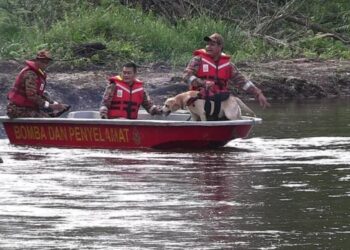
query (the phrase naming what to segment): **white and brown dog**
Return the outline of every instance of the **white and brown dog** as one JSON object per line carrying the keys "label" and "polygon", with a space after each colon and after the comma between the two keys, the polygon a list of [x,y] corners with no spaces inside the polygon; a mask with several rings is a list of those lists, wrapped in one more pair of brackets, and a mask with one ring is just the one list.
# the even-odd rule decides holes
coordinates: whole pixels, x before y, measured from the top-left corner
{"label": "white and brown dog", "polygon": [[[199,91],[187,91],[179,94],[174,97],[168,98],[165,102],[162,110],[165,115],[168,115],[172,112],[176,111],[180,109],[184,109],[187,107],[191,114],[191,119],[195,121],[206,121],[207,119],[205,108],[205,104],[206,100],[202,99],[197,99]],[[221,106],[217,116],[219,119],[225,117],[230,120],[242,119],[242,111],[246,112],[254,116],[255,116],[254,112],[238,98],[230,95],[227,99],[221,102]],[[214,111],[214,101],[211,101],[211,109],[209,113],[211,115]],[[190,100],[196,100],[192,102]]]}

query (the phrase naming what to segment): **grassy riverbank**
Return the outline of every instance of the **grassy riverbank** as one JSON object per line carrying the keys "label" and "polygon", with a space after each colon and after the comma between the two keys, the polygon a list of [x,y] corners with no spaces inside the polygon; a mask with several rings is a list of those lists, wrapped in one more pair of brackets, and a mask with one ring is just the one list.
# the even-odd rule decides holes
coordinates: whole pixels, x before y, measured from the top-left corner
{"label": "grassy riverbank", "polygon": [[[153,11],[146,12],[137,7],[126,6],[112,0],[90,1],[47,0],[27,1],[12,0],[0,4],[0,42],[1,46],[0,59],[22,59],[32,57],[34,52],[42,48],[50,48],[57,59],[68,65],[75,67],[87,66],[92,64],[105,66],[118,64],[131,60],[141,64],[144,63],[164,61],[172,65],[184,65],[188,60],[193,50],[203,46],[203,36],[216,32],[223,34],[226,40],[225,49],[226,53],[233,55],[235,61],[250,60],[261,60],[281,58],[310,57],[350,59],[349,47],[342,42],[331,37],[327,38],[306,32],[308,35],[299,37],[283,45],[280,41],[288,41],[281,38],[278,45],[267,42],[266,37],[258,36],[250,30],[245,29],[244,23],[239,24],[211,17],[210,15],[199,15],[189,18],[179,18],[175,24]],[[105,48],[82,53],[83,45],[92,43],[102,44]],[[349,19],[350,11],[345,11],[343,17]],[[282,29],[291,29],[292,27],[284,24]],[[349,27],[341,26],[345,29],[350,29]]]}

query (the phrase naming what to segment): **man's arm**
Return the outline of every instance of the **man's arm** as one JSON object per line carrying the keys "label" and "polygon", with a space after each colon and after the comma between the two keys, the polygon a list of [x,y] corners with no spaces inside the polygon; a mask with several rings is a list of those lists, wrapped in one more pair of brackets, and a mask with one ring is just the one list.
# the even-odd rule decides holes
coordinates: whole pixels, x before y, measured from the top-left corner
{"label": "man's arm", "polygon": [[108,110],[111,105],[111,104],[115,89],[115,84],[109,83],[108,84],[105,89],[102,99],[99,111],[100,113],[101,118],[105,119],[109,118],[107,116]]}
{"label": "man's arm", "polygon": [[150,97],[146,91],[144,91],[144,93],[142,105],[147,112],[152,115],[158,115],[162,114],[162,111],[160,107],[154,104]]}
{"label": "man's arm", "polygon": [[36,78],[37,78],[36,74],[32,71],[28,71],[24,73],[23,78],[25,89],[25,94],[29,100],[30,99],[33,102],[37,104],[39,107],[44,108],[46,107],[47,108],[45,105],[46,99],[42,96],[37,93],[37,87]]}
{"label": "man's arm", "polygon": [[115,84],[109,83],[108,84],[105,89],[102,99],[101,104],[101,106],[105,106],[105,107],[109,108],[111,104],[115,89]]}
{"label": "man's arm", "polygon": [[242,89],[248,93],[254,95],[256,99],[263,108],[271,106],[270,105],[266,98],[260,89],[254,85],[251,81],[245,78],[243,74],[241,74],[233,63],[231,63],[231,78],[228,83],[228,86],[233,85],[237,88]]}
{"label": "man's arm", "polygon": [[197,56],[196,56],[191,59],[186,68],[184,71],[183,76],[184,81],[188,84],[189,87],[193,87],[196,88],[200,87],[205,86],[205,82],[201,79],[197,77],[197,73],[199,69],[201,62],[201,57]]}

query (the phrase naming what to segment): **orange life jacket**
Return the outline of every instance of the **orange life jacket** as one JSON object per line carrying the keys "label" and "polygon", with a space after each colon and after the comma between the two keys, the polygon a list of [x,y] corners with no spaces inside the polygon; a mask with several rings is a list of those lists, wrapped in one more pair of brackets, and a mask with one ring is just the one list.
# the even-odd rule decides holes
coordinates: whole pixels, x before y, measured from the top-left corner
{"label": "orange life jacket", "polygon": [[[231,77],[232,68],[230,58],[231,57],[223,53],[222,53],[218,61],[214,61],[212,57],[203,49],[198,50],[194,51],[193,56],[201,56],[201,62],[196,76],[204,80],[212,81],[216,84],[211,87],[211,91],[215,93],[222,92],[226,92],[227,90],[228,81]],[[198,89],[193,88],[197,91]]]}
{"label": "orange life jacket", "polygon": [[23,69],[21,71],[18,76],[17,76],[14,84],[12,88],[8,94],[8,98],[10,102],[18,106],[21,106],[34,108],[38,108],[38,105],[28,98],[25,93],[25,87],[24,83],[23,78],[24,73],[28,71],[34,71],[37,76],[36,81],[35,79],[36,85],[36,91],[38,95],[43,95],[46,85],[46,73],[41,70],[33,61],[27,61],[25,62],[27,66]]}
{"label": "orange life jacket", "polygon": [[123,81],[123,79],[119,76],[109,78],[111,84],[115,84],[115,89],[110,108],[108,110],[108,118],[120,118],[137,119],[138,113],[139,108],[143,101],[144,93],[143,82],[136,79],[131,86]]}

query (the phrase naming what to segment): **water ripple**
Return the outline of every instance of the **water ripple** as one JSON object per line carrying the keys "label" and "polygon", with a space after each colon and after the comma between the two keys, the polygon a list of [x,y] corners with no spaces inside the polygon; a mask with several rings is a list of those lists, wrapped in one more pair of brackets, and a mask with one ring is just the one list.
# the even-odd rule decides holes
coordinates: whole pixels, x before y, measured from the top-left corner
{"label": "water ripple", "polygon": [[287,139],[256,138],[233,141],[221,150],[171,152],[154,150],[94,150],[18,147],[9,145],[7,140],[0,140],[1,157],[4,161],[0,165],[0,249],[206,249],[232,249],[333,248],[346,249],[350,226],[345,219],[349,214],[349,157],[350,139],[343,137],[317,137],[315,138]]}

